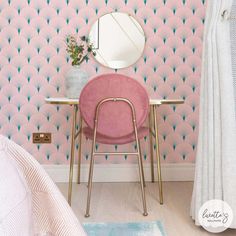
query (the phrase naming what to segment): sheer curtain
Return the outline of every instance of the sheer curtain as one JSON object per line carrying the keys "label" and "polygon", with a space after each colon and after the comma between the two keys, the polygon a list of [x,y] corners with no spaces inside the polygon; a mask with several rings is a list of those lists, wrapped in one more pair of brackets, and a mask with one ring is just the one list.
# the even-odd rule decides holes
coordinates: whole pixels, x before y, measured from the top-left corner
{"label": "sheer curtain", "polygon": [[198,216],[198,212],[201,206],[207,201],[213,199],[220,199],[225,201],[232,207],[235,217],[231,227],[236,229],[236,82],[236,13],[236,0],[208,0],[205,27],[203,58],[202,71],[200,105],[199,130],[198,146],[196,161],[195,180],[191,208],[191,215],[197,225],[199,225]]}

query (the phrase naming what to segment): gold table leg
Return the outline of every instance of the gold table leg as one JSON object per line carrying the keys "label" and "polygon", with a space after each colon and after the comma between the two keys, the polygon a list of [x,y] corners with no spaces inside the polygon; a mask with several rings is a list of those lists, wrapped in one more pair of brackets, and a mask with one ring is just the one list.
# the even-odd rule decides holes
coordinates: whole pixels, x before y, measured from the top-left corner
{"label": "gold table leg", "polygon": [[78,105],[74,105],[73,108],[73,114],[72,123],[71,140],[71,147],[70,164],[70,168],[69,179],[68,196],[68,202],[71,207],[72,190],[73,173],[74,159],[74,155],[75,139],[76,123],[77,113],[78,109]]}
{"label": "gold table leg", "polygon": [[163,193],[162,184],[161,167],[160,157],[159,146],[158,134],[157,117],[157,109],[156,105],[153,106],[154,118],[154,124],[155,136],[156,150],[157,164],[158,178],[159,194],[160,204],[163,204]]}
{"label": "gold table leg", "polygon": [[149,129],[150,133],[149,131],[150,148],[150,152],[151,168],[151,181],[154,182],[154,168],[153,153],[153,140],[152,135],[153,121],[152,123],[153,115],[153,109],[151,105],[150,109],[149,118]]}
{"label": "gold table leg", "polygon": [[80,115],[80,126],[79,141],[79,148],[78,163],[78,176],[77,183],[80,184],[81,168],[81,162],[82,146],[82,128],[83,122],[81,114]]}

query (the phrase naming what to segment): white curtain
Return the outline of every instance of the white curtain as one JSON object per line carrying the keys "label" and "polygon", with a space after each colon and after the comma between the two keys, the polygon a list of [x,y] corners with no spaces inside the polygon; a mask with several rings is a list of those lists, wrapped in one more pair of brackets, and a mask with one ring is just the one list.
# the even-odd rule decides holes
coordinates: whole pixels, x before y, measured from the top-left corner
{"label": "white curtain", "polygon": [[197,148],[196,166],[194,187],[191,208],[191,215],[197,225],[199,225],[198,216],[198,212],[201,206],[207,201],[213,199],[218,199],[226,201],[232,208],[235,217],[231,227],[236,229],[236,93],[236,31],[236,0],[208,0],[205,27],[203,57],[201,84],[200,107],[198,149]]}

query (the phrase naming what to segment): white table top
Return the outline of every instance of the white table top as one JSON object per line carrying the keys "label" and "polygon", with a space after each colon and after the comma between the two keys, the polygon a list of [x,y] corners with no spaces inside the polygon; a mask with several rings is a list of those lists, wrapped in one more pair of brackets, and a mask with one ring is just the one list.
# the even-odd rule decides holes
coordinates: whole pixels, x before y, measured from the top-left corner
{"label": "white table top", "polygon": [[[53,104],[64,105],[62,104],[73,105],[79,104],[79,100],[78,99],[74,99],[63,97],[52,97],[50,98],[45,98],[46,103]],[[183,104],[184,102],[184,100],[182,99],[150,99],[150,105],[161,105],[168,104],[172,105],[177,104]]]}

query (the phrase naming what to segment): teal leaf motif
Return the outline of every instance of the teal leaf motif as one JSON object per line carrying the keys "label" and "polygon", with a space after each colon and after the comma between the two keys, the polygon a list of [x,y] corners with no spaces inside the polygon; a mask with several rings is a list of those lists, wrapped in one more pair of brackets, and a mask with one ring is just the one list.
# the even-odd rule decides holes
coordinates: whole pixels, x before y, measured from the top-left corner
{"label": "teal leaf motif", "polygon": [[50,154],[47,154],[47,158],[49,161],[50,157]]}

